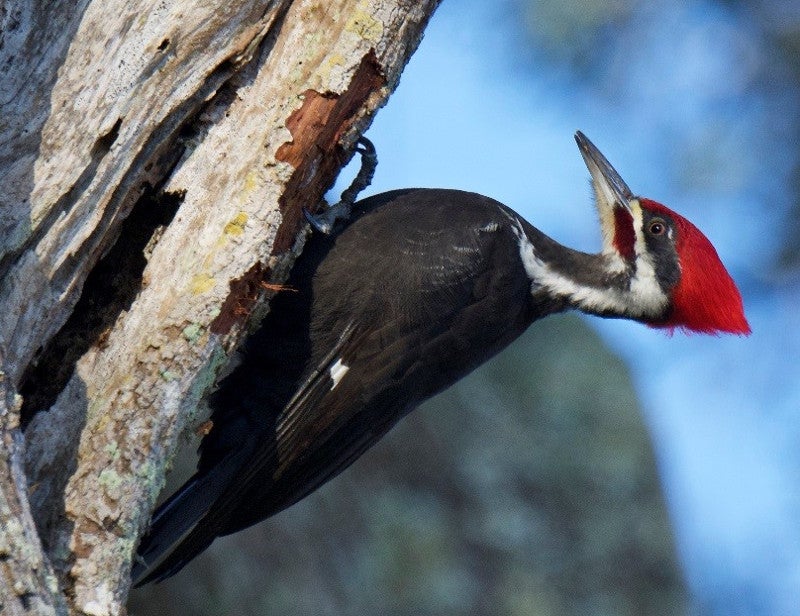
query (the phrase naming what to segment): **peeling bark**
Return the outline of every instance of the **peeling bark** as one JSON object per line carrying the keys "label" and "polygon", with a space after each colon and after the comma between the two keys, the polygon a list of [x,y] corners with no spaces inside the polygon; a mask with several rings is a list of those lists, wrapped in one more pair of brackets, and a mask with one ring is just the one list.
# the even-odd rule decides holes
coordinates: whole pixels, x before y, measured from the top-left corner
{"label": "peeling bark", "polygon": [[[0,460],[0,589],[4,613],[118,614],[123,611],[133,550],[145,526],[180,434],[192,421],[198,402],[303,246],[302,207],[315,207],[349,156],[349,148],[393,89],[438,1],[379,0],[186,2],[99,0],[74,3],[9,0],[0,11],[0,185],[11,187],[0,195],[0,416],[3,420]],[[19,390],[23,393],[28,494],[21,464],[24,447],[18,427]]]}
{"label": "peeling bark", "polygon": [[20,398],[9,389],[4,375],[0,375],[0,425],[2,437],[0,463],[0,527],[3,531],[0,537],[0,613],[14,616],[31,614],[46,615],[66,612],[66,602],[59,592],[57,580],[43,551],[26,496],[27,488],[23,459],[24,447],[23,437],[18,428]]}

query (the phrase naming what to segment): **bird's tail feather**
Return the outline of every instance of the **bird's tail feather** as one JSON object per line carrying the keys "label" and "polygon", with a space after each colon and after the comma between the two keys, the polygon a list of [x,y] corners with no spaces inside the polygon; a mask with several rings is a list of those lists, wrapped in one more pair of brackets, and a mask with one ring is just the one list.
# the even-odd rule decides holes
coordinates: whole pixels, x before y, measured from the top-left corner
{"label": "bird's tail feather", "polygon": [[143,537],[139,546],[132,571],[132,579],[135,587],[162,580],[176,573],[193,558],[206,549],[217,536],[216,525],[198,524],[209,511],[220,496],[226,489],[241,465],[243,451],[229,460],[216,466],[206,474],[193,476],[172,496],[159,507],[154,514],[148,531]]}
{"label": "bird's tail feather", "polygon": [[194,558],[210,546],[216,537],[216,533],[210,533],[208,528],[195,525],[185,534],[157,553],[151,565],[146,560],[142,563],[136,562],[132,574],[134,588],[153,582],[159,582],[177,573]]}

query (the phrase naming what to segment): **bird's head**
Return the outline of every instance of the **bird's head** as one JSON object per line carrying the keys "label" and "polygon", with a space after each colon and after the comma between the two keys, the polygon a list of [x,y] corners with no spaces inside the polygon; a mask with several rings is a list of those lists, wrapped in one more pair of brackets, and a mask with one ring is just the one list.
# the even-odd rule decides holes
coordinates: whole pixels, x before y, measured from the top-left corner
{"label": "bird's head", "polygon": [[632,304],[641,308],[641,314],[632,316],[652,326],[711,334],[728,333],[747,335],[751,330],[745,317],[740,293],[708,238],[690,221],[655,201],[635,196],[600,151],[580,132],[576,132],[576,140],[591,175],[603,236],[603,254],[612,270],[629,273]]}

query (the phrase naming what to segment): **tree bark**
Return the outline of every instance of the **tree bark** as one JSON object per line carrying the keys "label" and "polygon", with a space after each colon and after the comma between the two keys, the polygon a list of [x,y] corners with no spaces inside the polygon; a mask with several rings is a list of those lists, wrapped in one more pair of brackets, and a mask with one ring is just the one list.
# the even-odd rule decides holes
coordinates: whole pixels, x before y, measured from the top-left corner
{"label": "tree bark", "polygon": [[[9,614],[117,614],[124,611],[132,554],[147,521],[181,431],[192,425],[198,403],[249,326],[261,316],[271,291],[284,279],[304,240],[302,207],[314,208],[349,156],[349,149],[391,92],[439,0],[248,0],[216,1],[108,0],[56,1],[8,0],[0,9],[0,273],[0,524],[0,609]],[[19,429],[20,408],[26,426],[24,444]]]}

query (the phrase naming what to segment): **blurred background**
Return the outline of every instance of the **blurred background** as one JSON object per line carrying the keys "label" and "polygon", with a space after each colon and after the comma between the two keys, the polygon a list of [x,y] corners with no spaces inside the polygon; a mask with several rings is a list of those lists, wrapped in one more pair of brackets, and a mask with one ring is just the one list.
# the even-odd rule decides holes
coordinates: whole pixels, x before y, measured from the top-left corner
{"label": "blurred background", "polygon": [[131,593],[131,614],[501,614],[524,615],[594,614],[791,615],[800,611],[800,382],[800,248],[799,153],[800,3],[775,0],[493,0],[444,0],[395,93],[369,132],[381,160],[370,193],[406,186],[454,187],[487,194],[509,205],[555,239],[586,252],[599,250],[599,232],[586,170],[571,135],[580,128],[596,143],[633,190],[681,212],[706,232],[741,288],[753,335],[748,338],[669,335],[637,324],[566,315],[542,320],[505,353],[411,415],[345,473],[293,508],[248,531],[220,540],[175,578]]}

